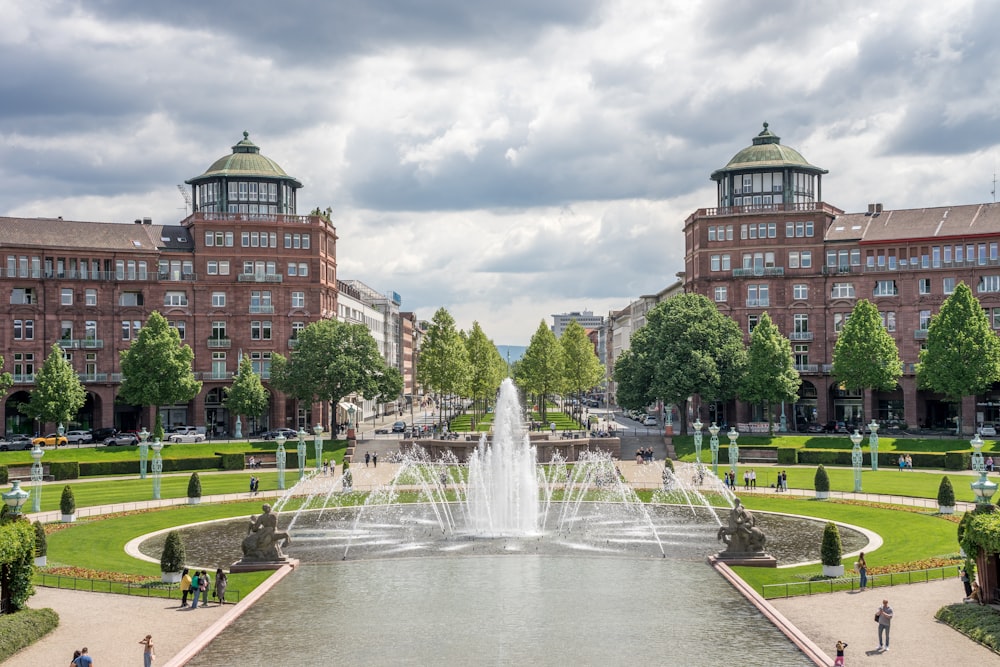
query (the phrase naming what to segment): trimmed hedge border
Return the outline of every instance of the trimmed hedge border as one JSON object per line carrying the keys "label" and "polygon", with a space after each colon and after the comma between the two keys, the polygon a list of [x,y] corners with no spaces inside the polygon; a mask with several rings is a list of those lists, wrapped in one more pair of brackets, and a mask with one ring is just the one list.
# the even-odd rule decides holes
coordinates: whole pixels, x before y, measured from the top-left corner
{"label": "trimmed hedge border", "polygon": [[935,618],[980,644],[999,654],[1000,654],[1000,615],[990,607],[981,605],[960,603],[943,607],[936,612]]}
{"label": "trimmed hedge border", "polygon": [[0,616],[0,662],[5,661],[20,650],[38,641],[55,629],[59,623],[59,618],[56,612],[49,608],[39,609],[32,609],[28,608],[14,613]]}

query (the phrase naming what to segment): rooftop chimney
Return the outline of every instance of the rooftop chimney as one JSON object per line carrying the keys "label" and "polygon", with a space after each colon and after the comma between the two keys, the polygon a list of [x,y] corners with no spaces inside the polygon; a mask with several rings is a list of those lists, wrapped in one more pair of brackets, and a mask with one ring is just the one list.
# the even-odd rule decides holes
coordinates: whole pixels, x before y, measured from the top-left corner
{"label": "rooftop chimney", "polygon": [[144,217],[142,221],[142,224],[147,225],[151,225],[152,221],[153,220],[149,217]]}

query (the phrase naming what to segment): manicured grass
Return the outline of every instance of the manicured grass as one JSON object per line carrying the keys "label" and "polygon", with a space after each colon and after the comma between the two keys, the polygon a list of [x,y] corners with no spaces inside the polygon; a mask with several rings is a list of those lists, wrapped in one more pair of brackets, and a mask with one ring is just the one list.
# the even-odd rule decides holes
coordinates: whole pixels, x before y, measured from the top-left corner
{"label": "manicured grass", "polygon": [[954,604],[943,607],[935,614],[935,618],[952,627],[980,643],[995,651],[1000,652],[1000,614],[993,607],[974,604]]}
{"label": "manicured grass", "polygon": [[[789,497],[777,498],[746,495],[741,498],[750,509],[805,515],[857,525],[879,533],[885,544],[875,551],[866,551],[866,558],[869,568],[941,557],[957,557],[959,546],[957,542],[957,524],[932,513],[926,513],[870,507],[858,504],[836,503]],[[735,567],[733,569],[760,593],[763,585],[789,582],[821,576],[822,566],[818,564],[779,569],[773,568]],[[843,559],[844,568],[852,569],[854,557]]]}

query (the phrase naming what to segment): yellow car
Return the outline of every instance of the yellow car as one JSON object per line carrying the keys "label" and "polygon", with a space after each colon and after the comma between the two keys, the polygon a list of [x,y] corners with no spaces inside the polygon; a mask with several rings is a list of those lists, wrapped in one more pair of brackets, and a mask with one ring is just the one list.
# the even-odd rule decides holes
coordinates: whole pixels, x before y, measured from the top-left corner
{"label": "yellow car", "polygon": [[53,445],[57,447],[63,445],[68,445],[68,441],[66,437],[53,433],[54,434],[49,434],[42,437],[37,437],[32,440],[32,445],[47,446]]}

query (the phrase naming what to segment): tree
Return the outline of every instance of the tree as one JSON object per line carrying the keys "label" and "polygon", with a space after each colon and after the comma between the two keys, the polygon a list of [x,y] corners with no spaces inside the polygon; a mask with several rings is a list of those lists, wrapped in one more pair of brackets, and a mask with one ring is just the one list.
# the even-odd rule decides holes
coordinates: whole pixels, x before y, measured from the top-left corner
{"label": "tree", "polygon": [[[742,332],[734,320],[719,312],[715,304],[702,295],[689,293],[674,297],[657,305],[647,313],[647,323],[640,331],[646,333],[632,336],[631,347],[637,363],[632,370],[636,375],[629,380],[629,390],[637,395],[651,396],[671,404],[683,405],[691,395],[699,394],[706,402],[732,399],[745,371],[746,355]],[[686,410],[682,410],[682,432],[686,432]],[[648,380],[648,387],[641,386]]]}
{"label": "tree", "polygon": [[578,394],[597,385],[604,376],[604,369],[595,353],[593,344],[588,337],[584,328],[575,320],[571,320],[558,340],[562,353],[564,368],[564,378],[563,387],[567,393]]}
{"label": "tree", "polygon": [[505,361],[501,357],[496,346],[486,335],[477,321],[473,321],[472,329],[465,342],[468,354],[470,371],[468,386],[469,395],[474,401],[474,411],[477,417],[481,414],[479,410],[484,409],[481,403],[493,398],[505,376],[507,370]]}
{"label": "tree", "polygon": [[[178,333],[159,312],[153,311],[128,349],[120,353],[122,380],[119,390],[119,398],[129,404],[141,406],[153,406],[159,429],[163,430],[159,418],[159,406],[170,405],[190,402],[201,389],[202,383],[195,379],[192,369],[194,354],[189,345],[182,344]],[[161,439],[163,435],[154,429],[154,438]]]}
{"label": "tree", "polygon": [[62,491],[60,501],[60,510],[63,515],[70,515],[74,514],[76,510],[75,497],[71,486],[66,485]]}
{"label": "tree", "polygon": [[[0,394],[4,394],[13,384],[13,376],[8,372],[2,372],[0,375]],[[0,354],[0,369],[2,369],[4,364],[4,357]]]}
{"label": "tree", "polygon": [[539,409],[542,421],[547,421],[547,412],[546,399],[549,394],[557,391],[562,387],[564,372],[562,350],[554,334],[543,320],[532,336],[528,346],[518,365],[518,381],[527,393],[533,393],[538,397]]}
{"label": "tree", "polygon": [[243,356],[239,364],[239,369],[231,387],[226,387],[224,391],[226,396],[224,401],[225,407],[235,414],[249,418],[260,416],[268,407],[269,393],[263,386],[259,377],[253,370],[252,360],[247,356]]}
{"label": "tree", "polygon": [[825,527],[822,539],[821,552],[821,561],[823,565],[830,567],[835,567],[842,564],[842,545],[839,530],[836,524],[832,522],[828,522]]}
{"label": "tree", "polygon": [[463,394],[467,391],[470,374],[470,363],[467,349],[461,335],[456,328],[454,319],[445,308],[439,308],[434,314],[421,343],[419,363],[417,370],[418,380],[424,387],[438,394]]}
{"label": "tree", "polygon": [[186,557],[185,551],[182,540],[178,531],[172,530],[167,534],[161,554],[160,566],[162,572],[180,572],[183,568]]}
{"label": "tree", "polygon": [[817,468],[814,477],[814,485],[815,491],[822,493],[828,493],[830,489],[830,483],[828,474],[821,463]]}
{"label": "tree", "polygon": [[395,398],[402,392],[402,376],[398,370],[387,365],[378,350],[377,343],[364,325],[321,319],[306,326],[297,337],[298,345],[287,359],[278,353],[273,356],[271,370],[271,381],[277,389],[293,397],[306,402],[323,401],[337,403],[346,397],[356,393],[366,399]]}
{"label": "tree", "polygon": [[632,347],[622,352],[614,363],[613,376],[616,387],[616,403],[626,409],[638,410],[643,409],[658,398],[652,394],[654,364],[644,357],[652,346],[641,339],[649,336],[649,332],[644,326],[632,335]]}
{"label": "tree", "polygon": [[876,306],[866,299],[861,299],[854,307],[835,344],[831,374],[848,389],[854,391],[893,391],[902,373],[902,364],[895,341],[886,329]]}
{"label": "tree", "polygon": [[59,344],[53,344],[49,354],[35,378],[35,386],[27,403],[21,403],[17,408],[23,413],[44,424],[49,423],[68,425],[85,403],[86,391],[69,361],[67,361]]}
{"label": "tree", "polygon": [[756,404],[765,404],[767,421],[772,432],[772,406],[782,402],[794,402],[801,382],[800,376],[794,368],[790,342],[779,331],[765,312],[751,334],[745,374],[740,385],[739,395],[743,400]]}
{"label": "tree", "polygon": [[938,505],[941,507],[953,507],[955,504],[955,496],[953,487],[948,476],[943,476],[940,483],[937,497]]}
{"label": "tree", "polygon": [[197,472],[193,472],[189,478],[189,482],[187,490],[187,498],[200,498],[202,494],[202,490],[200,478]]}
{"label": "tree", "polygon": [[948,400],[958,403],[960,430],[962,422],[961,400],[963,396],[983,393],[1000,379],[1000,340],[990,327],[987,317],[971,290],[964,282],[960,282],[952,293],[943,303],[939,312],[931,319],[928,329],[926,348],[920,351],[917,373],[918,385],[944,395]]}

